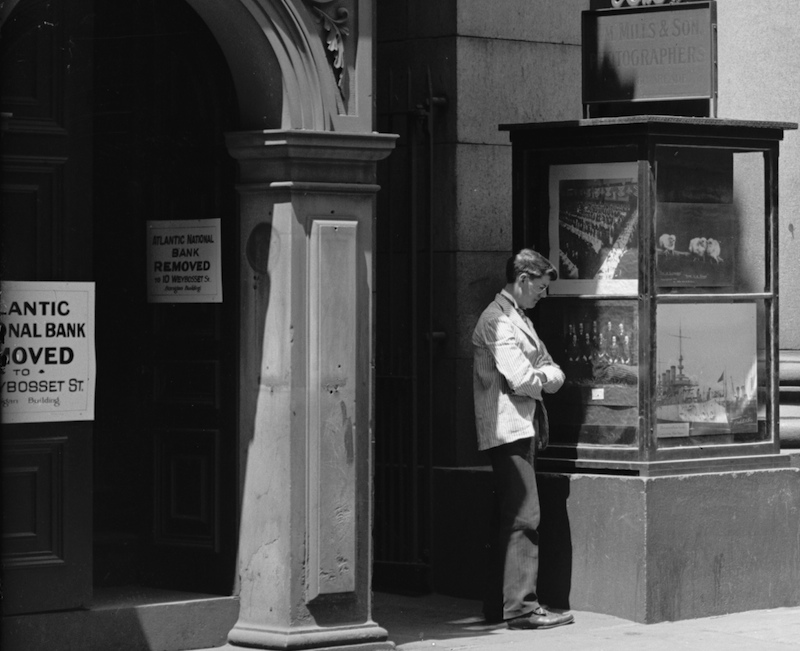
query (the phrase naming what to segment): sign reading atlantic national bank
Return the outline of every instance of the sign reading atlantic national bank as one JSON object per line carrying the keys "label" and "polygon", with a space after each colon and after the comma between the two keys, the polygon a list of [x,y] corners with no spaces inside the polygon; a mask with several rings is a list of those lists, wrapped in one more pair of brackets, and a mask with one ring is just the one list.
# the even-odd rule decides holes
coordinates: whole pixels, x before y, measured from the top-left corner
{"label": "sign reading atlantic national bank", "polygon": [[191,303],[222,302],[221,227],[220,218],[196,220],[153,220],[147,222],[147,288],[148,301],[152,303]]}
{"label": "sign reading atlantic national bank", "polygon": [[89,282],[41,282],[3,281],[0,285],[0,391],[3,424],[62,421],[93,421],[96,372],[94,327],[95,321],[95,285]]}
{"label": "sign reading atlantic national bank", "polygon": [[583,104],[588,105],[601,103],[691,100],[714,100],[716,95],[716,3],[712,0],[700,2],[671,3],[639,0],[636,7],[627,8],[614,0],[612,8],[583,12]]}

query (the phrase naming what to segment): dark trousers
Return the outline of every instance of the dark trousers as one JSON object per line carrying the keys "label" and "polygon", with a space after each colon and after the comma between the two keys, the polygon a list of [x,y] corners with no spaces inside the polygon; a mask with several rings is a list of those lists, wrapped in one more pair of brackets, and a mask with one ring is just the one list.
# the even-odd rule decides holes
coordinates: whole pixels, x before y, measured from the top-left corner
{"label": "dark trousers", "polygon": [[495,523],[496,535],[492,545],[489,590],[484,603],[484,614],[488,620],[507,619],[527,614],[539,605],[536,591],[539,559],[538,528],[540,521],[540,507],[534,465],[535,443],[533,438],[527,438],[487,450],[493,470],[497,496],[496,517]]}

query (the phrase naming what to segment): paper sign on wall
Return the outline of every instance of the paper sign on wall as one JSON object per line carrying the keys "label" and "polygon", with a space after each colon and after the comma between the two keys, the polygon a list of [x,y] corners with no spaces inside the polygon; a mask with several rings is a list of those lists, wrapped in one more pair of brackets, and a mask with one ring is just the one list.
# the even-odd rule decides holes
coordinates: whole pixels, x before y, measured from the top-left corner
{"label": "paper sign on wall", "polygon": [[147,275],[148,303],[193,303],[222,302],[222,277],[220,219],[197,220],[147,221]]}
{"label": "paper sign on wall", "polygon": [[3,332],[1,381],[2,387],[2,423],[93,420],[96,372],[94,333],[95,311],[95,283],[71,282],[23,282],[7,281],[1,283],[0,316]]}

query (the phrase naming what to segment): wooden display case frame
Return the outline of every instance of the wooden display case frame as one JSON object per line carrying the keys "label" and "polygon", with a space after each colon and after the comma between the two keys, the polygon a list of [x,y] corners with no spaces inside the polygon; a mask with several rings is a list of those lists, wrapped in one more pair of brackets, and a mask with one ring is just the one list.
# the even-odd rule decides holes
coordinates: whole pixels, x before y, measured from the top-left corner
{"label": "wooden display case frame", "polygon": [[[532,315],[545,342],[558,358],[565,341],[554,341],[550,329],[567,332],[567,321],[548,325],[554,314],[597,304],[598,315],[606,306],[627,304],[636,316],[635,363],[602,376],[599,384],[595,372],[586,386],[567,388],[566,398],[548,397],[551,425],[551,443],[539,459],[542,470],[624,474],[645,476],[786,466],[788,461],[780,455],[778,400],[778,149],[785,130],[797,128],[797,124],[663,116],[640,116],[590,119],[568,122],[502,125],[512,142],[513,250],[530,245],[558,263],[560,251],[552,250],[561,240],[551,231],[572,226],[575,218],[553,209],[553,203],[565,203],[571,188],[561,189],[560,198],[554,198],[553,169],[559,179],[583,179],[575,191],[586,193],[589,185],[617,200],[622,191],[603,181],[635,163],[638,219],[625,264],[637,267],[636,280],[623,284],[562,281]],[[758,434],[715,432],[705,440],[683,433],[683,426],[661,428],[660,438],[657,423],[664,418],[663,375],[655,342],[659,306],[713,306],[756,305],[758,328],[757,363],[749,382],[758,377]],[[720,243],[733,253],[735,233],[726,203],[731,201],[736,176],[709,164],[709,178],[692,173],[693,160],[706,158],[723,162],[739,154],[752,154],[763,163],[763,208],[736,217],[763,236],[763,284],[760,275],[754,287],[737,281],[734,260],[726,270],[709,255],[707,276],[693,283],[694,273],[680,271],[666,279],[657,262],[662,243],[657,224],[681,225],[675,214],[696,214],[702,229],[716,235],[712,253],[721,260]],[[575,433],[574,424],[565,424],[566,436],[558,427],[567,422],[560,414],[591,411],[596,423],[610,417],[601,410],[584,409],[608,401],[608,411],[634,408],[636,414],[626,413],[623,437],[599,436],[594,441]],[[607,397],[615,392],[609,378],[635,371],[637,399]],[[690,190],[670,194],[667,188],[670,173],[685,181]],[[674,171],[664,153],[686,159]],[[687,205],[665,210],[666,205],[688,197]],[[688,232],[675,236],[688,242]],[[601,231],[590,235],[602,241]],[[754,429],[745,423],[740,432]],[[753,311],[743,306],[735,313]],[[630,219],[630,211],[624,212],[622,219]],[[656,182],[661,178],[661,197]],[[603,174],[604,166],[614,173]]]}

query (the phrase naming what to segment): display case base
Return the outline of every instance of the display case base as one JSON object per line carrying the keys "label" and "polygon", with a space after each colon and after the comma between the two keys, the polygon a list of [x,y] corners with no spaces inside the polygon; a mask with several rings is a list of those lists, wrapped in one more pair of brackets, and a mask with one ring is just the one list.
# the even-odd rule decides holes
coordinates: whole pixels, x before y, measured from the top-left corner
{"label": "display case base", "polygon": [[539,478],[542,507],[540,598],[549,605],[614,615],[644,624],[800,605],[800,473],[796,467],[779,469],[652,477],[544,474]]}
{"label": "display case base", "polygon": [[[781,468],[647,477],[572,473],[538,473],[541,508],[539,596],[543,603],[552,607],[607,614],[645,624],[800,605],[800,455],[784,455],[787,467]],[[438,593],[481,600],[492,520],[492,473],[489,467],[435,470],[437,495],[459,495],[459,499],[440,499],[434,507],[433,549],[434,589]]]}

